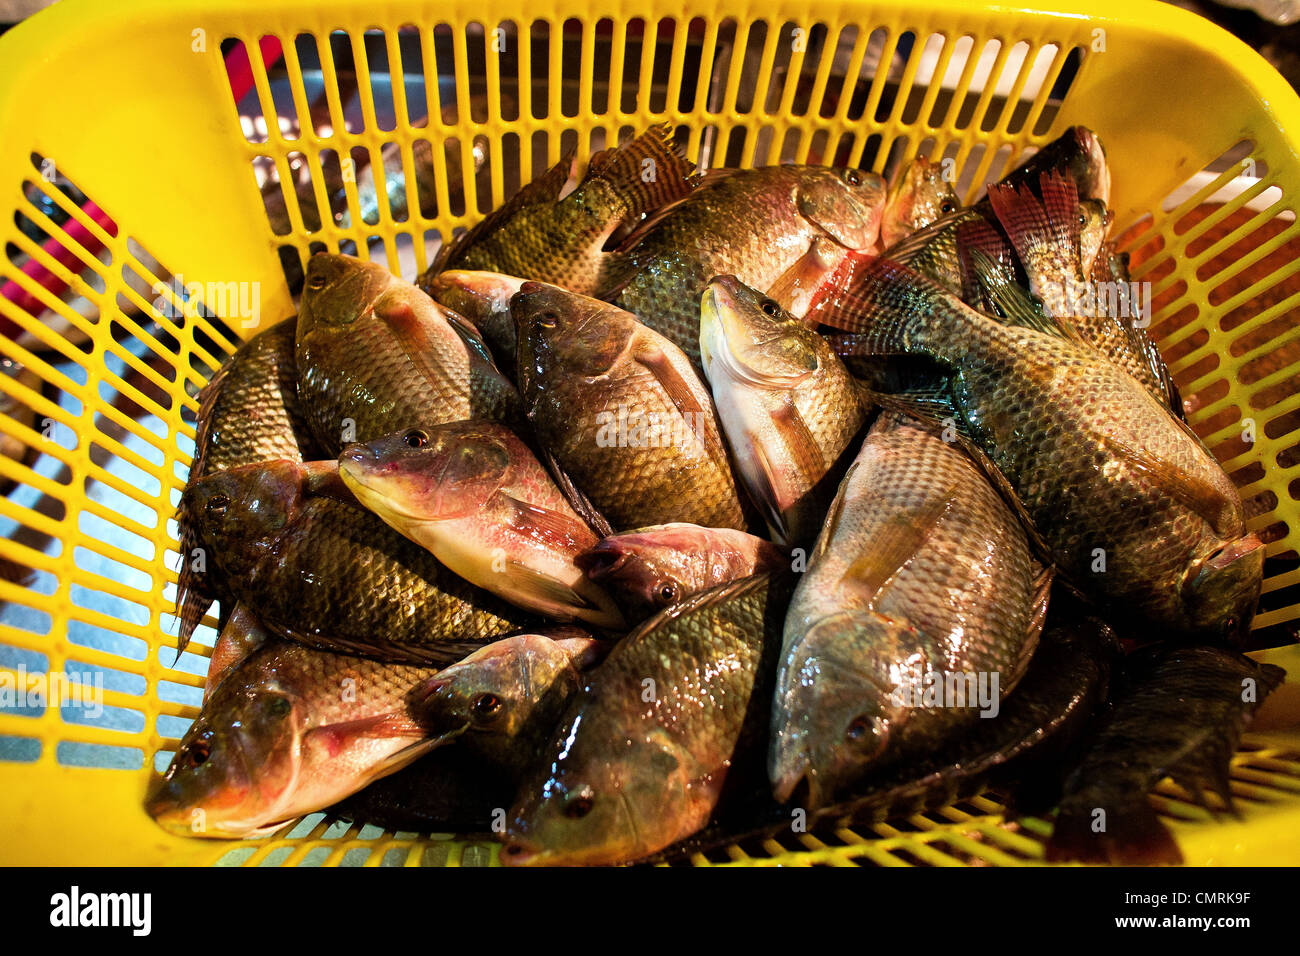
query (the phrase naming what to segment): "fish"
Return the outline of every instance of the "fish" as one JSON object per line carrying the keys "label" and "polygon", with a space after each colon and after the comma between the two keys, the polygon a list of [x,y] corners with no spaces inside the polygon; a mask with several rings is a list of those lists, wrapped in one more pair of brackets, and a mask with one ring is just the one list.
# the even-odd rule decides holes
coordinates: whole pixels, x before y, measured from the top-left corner
{"label": "fish", "polygon": [[338,652],[362,654],[398,663],[450,665],[486,642],[532,623],[533,616],[462,579],[357,503],[343,485],[335,462],[315,463],[319,469],[282,459],[215,473],[186,489],[182,499],[189,513],[198,517],[195,532],[205,557],[206,572],[254,610],[264,626],[279,637]]}
{"label": "fish", "polygon": [[1244,730],[1269,694],[1281,684],[1286,673],[1275,665],[1259,663],[1234,651],[1210,645],[1185,646],[1169,642],[1138,649],[1123,662],[1109,708],[1064,785],[1064,793],[1046,850],[1047,859],[1128,865],[1184,862],[1176,842],[1148,800],[1148,792],[1168,775],[1198,803],[1209,808],[1205,790],[1210,789],[1235,814],[1230,785],[1230,762]]}
{"label": "fish", "polygon": [[603,657],[610,646],[578,628],[551,628],[544,632],[513,635],[487,645],[428,679],[417,692],[422,719],[437,734],[456,737],[456,746],[467,749],[517,782],[552,737],[558,722],[582,684],[583,674]]}
{"label": "fish", "polygon": [[513,384],[496,367],[484,341],[472,324],[390,273],[381,265],[345,256],[317,252],[309,261],[296,331],[298,392],[321,450],[336,457],[345,443],[370,440],[408,428],[474,418],[519,423],[519,396]]}
{"label": "fish", "polygon": [[1018,517],[959,446],[907,416],[884,412],[873,426],[845,478],[794,595],[784,626],[782,652],[772,709],[769,774],[775,798],[785,804],[802,785],[801,805],[810,811],[832,802],[870,771],[926,754],[979,724],[1018,684],[1037,643],[1045,615],[1050,576],[1037,565]]}
{"label": "fish", "polygon": [[579,184],[567,195],[560,195],[574,172],[575,150],[568,151],[555,166],[521,190],[468,231],[444,245],[431,267],[417,281],[432,295],[432,281],[441,272],[448,270],[483,270],[527,277],[590,295],[601,286],[608,256],[602,249],[620,226],[682,199],[691,192],[693,166],[678,154],[672,143],[672,126],[661,123],[627,142],[593,155]]}
{"label": "fish", "polygon": [[[1036,190],[1044,174],[1058,173],[1072,181],[1081,200],[1097,200],[1109,208],[1111,191],[1111,177],[1103,144],[1095,132],[1084,126],[1078,125],[1069,128],[1016,167],[999,181],[1000,185],[1012,187],[1028,186]],[[974,205],[982,213],[991,215],[990,198],[987,194]]]}
{"label": "fish", "polygon": [[426,283],[427,291],[436,301],[471,321],[482,334],[502,372],[512,379],[515,374],[517,349],[515,324],[510,311],[510,300],[526,280],[494,272],[463,270],[449,270],[438,273]]}
{"label": "fish", "polygon": [[293,643],[274,641],[257,648],[220,682],[180,741],[175,756],[147,795],[143,808],[160,827],[176,835],[228,839],[265,837],[301,816],[326,807],[418,758],[441,742],[427,733],[411,710],[411,692],[434,672],[432,668],[382,663],[313,649]]}
{"label": "fish", "polygon": [[701,300],[701,354],[717,412],[744,487],[764,518],[775,542],[790,546],[812,543],[835,491],[836,467],[866,420],[867,410],[852,375],[823,338],[764,295],[740,283],[733,275],[711,279]]}
{"label": "fish", "polygon": [[893,246],[918,230],[958,211],[962,206],[943,164],[932,162],[928,157],[918,156],[897,170],[888,188],[880,226],[880,244],[884,249]]}
{"label": "fish", "polygon": [[1056,329],[1004,323],[981,314],[904,267],[880,259],[855,294],[861,311],[848,346],[862,355],[908,355],[928,361],[937,373],[916,383],[896,382],[892,394],[876,393],[875,400],[950,426],[1019,508],[1062,575],[1098,602],[1115,620],[1197,638],[1217,637],[1240,645],[1249,629],[1262,584],[1263,543],[1244,528],[1242,504],[1235,486],[1197,436],[1142,385],[1091,347],[1068,339]]}
{"label": "fish", "polygon": [[549,746],[538,757],[508,815],[501,860],[508,865],[609,865],[633,861],[656,852],[702,828],[710,819],[730,778],[744,775],[733,759],[761,737],[770,669],[789,592],[787,578],[761,574],[715,587],[661,612],[614,647],[570,704]]}
{"label": "fish", "polygon": [[263,626],[251,609],[244,605],[237,603],[221,629],[211,655],[204,690],[204,698],[209,697],[225,675],[254,651],[273,637]]}
{"label": "fish", "polygon": [[[230,356],[199,392],[194,455],[186,483],[191,486],[210,473],[270,459],[302,461],[321,458],[320,450],[310,431],[306,408],[297,393],[297,369],[295,357],[296,317],[279,322],[249,339]],[[203,590],[203,580],[192,570],[192,554],[199,543],[185,533],[193,524],[182,505],[176,517],[181,534],[179,551],[182,557],[177,588],[178,653],[183,651],[213,601],[229,604],[231,595]]]}
{"label": "fish", "polygon": [[511,306],[519,334],[518,379],[527,418],[540,442],[616,530],[677,521],[743,530],[746,522],[710,395],[679,348],[618,307],[553,286],[529,281],[513,297]]}
{"label": "fish", "polygon": [[[439,746],[396,772],[377,780],[326,809],[328,815],[363,825],[377,826],[391,832],[455,834],[459,837],[479,833],[488,833],[503,825],[504,815],[513,797],[515,785],[511,778],[454,743],[449,746]],[[447,852],[450,844],[435,840],[421,855],[426,866],[440,852]],[[461,865],[468,865],[469,853],[464,853]]]}
{"label": "fish", "polygon": [[431,553],[455,574],[519,607],[558,620],[581,620],[595,627],[619,630],[624,626],[622,614],[604,589],[587,578],[574,560],[597,542],[596,535],[571,507],[524,442],[502,424],[479,421],[466,421],[413,429],[366,443],[346,446],[340,459],[340,477],[358,501],[392,528]]}
{"label": "fish", "polygon": [[1016,805],[1026,784],[1055,778],[1105,703],[1112,663],[1119,648],[1117,636],[1102,620],[1086,613],[1061,614],[1054,596],[1046,625],[1025,676],[994,717],[978,721],[967,733],[915,759],[884,768],[860,781],[844,799],[800,815],[758,792],[713,820],[703,831],[651,858],[651,862],[685,863],[694,855],[724,847],[807,833],[815,836],[857,826],[868,826],[936,810],[976,796],[991,788],[1009,791]]}
{"label": "fish", "polygon": [[708,282],[716,275],[732,274],[745,284],[762,291],[792,284],[787,272],[806,285],[838,265],[839,256],[828,254],[828,241],[844,250],[871,250],[877,242],[886,189],[882,177],[863,170],[803,166],[777,166],[746,170],[715,171],[688,197],[629,237],[608,271],[612,282],[595,296],[610,300],[680,348],[701,372],[698,304]]}
{"label": "fish", "polygon": [[592,580],[605,585],[623,606],[629,620],[642,620],[660,610],[717,585],[756,574],[791,567],[793,561],[784,551],[765,539],[735,529],[711,528],[680,522],[636,529],[604,538],[592,548],[577,557],[576,562]]}

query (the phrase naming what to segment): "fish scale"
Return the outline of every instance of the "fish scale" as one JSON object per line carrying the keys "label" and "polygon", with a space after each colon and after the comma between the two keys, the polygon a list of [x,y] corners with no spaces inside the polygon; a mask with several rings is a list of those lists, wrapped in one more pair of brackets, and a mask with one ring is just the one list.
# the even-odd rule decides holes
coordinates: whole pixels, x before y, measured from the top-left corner
{"label": "fish scale", "polygon": [[857,344],[865,352],[919,354],[938,361],[948,371],[951,406],[973,440],[1008,482],[1062,571],[1123,618],[1157,622],[1181,632],[1240,636],[1248,628],[1261,580],[1262,548],[1245,534],[1241,501],[1233,484],[1198,438],[1138,382],[1090,347],[1032,329],[1005,325],[980,314],[902,267],[881,260],[864,286],[862,325],[870,325]]}
{"label": "fish scale", "polygon": [[[895,685],[950,673],[998,674],[998,694],[1007,695],[1018,681],[1041,628],[1037,567],[1016,516],[959,447],[905,416],[885,412],[874,425],[844,482],[794,597],[784,627],[782,659],[773,711],[770,773],[780,799],[788,798],[801,779],[807,779],[814,807],[869,769],[925,751],[979,721],[979,707],[918,707],[889,701]],[[851,736],[860,721],[862,733]]]}

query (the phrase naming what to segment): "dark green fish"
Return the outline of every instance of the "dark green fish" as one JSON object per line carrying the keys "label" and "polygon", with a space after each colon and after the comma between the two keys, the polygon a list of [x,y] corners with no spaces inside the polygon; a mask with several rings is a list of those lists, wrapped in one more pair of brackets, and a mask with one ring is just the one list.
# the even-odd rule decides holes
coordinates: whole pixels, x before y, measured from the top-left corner
{"label": "dark green fish", "polygon": [[[424,664],[452,664],[483,643],[530,623],[531,616],[456,576],[425,551],[352,501],[337,475],[337,464],[313,471],[295,462],[275,461],[212,474],[186,490],[184,498],[211,575],[255,611],[262,623],[277,635],[325,649],[368,655],[391,661]],[[324,494],[313,486],[330,484]]]}
{"label": "dark green fish", "polygon": [[1204,790],[1212,790],[1233,811],[1229,765],[1243,732],[1268,694],[1282,683],[1286,672],[1274,665],[1258,663],[1238,653],[1216,647],[1159,645],[1141,649],[1125,660],[1108,711],[1075,770],[1065,781],[1064,794],[1047,851],[1049,861],[1072,860],[1126,865],[1182,862],[1181,851],[1147,799],[1151,788],[1168,775],[1198,802],[1207,806]]}
{"label": "dark green fish", "polygon": [[503,861],[510,865],[622,863],[652,854],[702,828],[711,817],[729,777],[738,772],[732,762],[759,738],[766,709],[766,684],[788,593],[784,585],[760,574],[704,592],[660,613],[615,646],[572,703],[554,738],[523,785],[509,817]]}

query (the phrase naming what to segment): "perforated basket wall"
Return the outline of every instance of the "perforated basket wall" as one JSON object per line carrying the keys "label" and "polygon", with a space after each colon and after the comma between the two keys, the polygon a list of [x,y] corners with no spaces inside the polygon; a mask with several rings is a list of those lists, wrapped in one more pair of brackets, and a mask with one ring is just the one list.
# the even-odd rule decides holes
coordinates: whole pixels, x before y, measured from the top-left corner
{"label": "perforated basket wall", "polygon": [[[863,165],[878,170],[921,152],[948,162],[967,198],[1070,124],[1086,123],[1103,137],[1113,169],[1115,225],[1154,299],[1153,329],[1185,394],[1199,403],[1190,419],[1237,481],[1273,557],[1258,629],[1300,618],[1296,484],[1300,458],[1300,359],[1295,198],[1300,187],[1300,101],[1252,51],[1187,13],[1150,2],[1050,3],[1056,12],[977,7],[957,0],[675,3],[564,0],[369,4],[319,0],[136,0],[112,5],[66,0],[0,38],[0,296],[1,352],[36,378],[0,377],[0,432],[20,445],[17,458],[0,456],[0,555],[15,564],[0,586],[0,788],[0,862],[472,864],[496,859],[491,841],[388,834],[310,818],[285,836],[251,845],[177,839],[154,827],[138,807],[147,783],[196,713],[212,629],[173,665],[176,544],[172,516],[193,451],[195,392],[244,337],[293,312],[293,286],[309,253],[322,247],[377,258],[410,279],[427,265],[441,238],[472,223],[575,142],[583,156],[660,119],[673,123],[688,154],[703,165],[752,165],[785,161]],[[807,863],[1011,863],[1041,860],[1042,820],[1002,826],[996,801],[988,798],[872,831],[808,836],[720,853],[719,861]],[[1266,733],[1250,738],[1233,771],[1245,821],[1213,828],[1167,787],[1162,798],[1191,862],[1296,860],[1300,757],[1294,687],[1288,684]],[[391,190],[384,170],[405,174]]]}

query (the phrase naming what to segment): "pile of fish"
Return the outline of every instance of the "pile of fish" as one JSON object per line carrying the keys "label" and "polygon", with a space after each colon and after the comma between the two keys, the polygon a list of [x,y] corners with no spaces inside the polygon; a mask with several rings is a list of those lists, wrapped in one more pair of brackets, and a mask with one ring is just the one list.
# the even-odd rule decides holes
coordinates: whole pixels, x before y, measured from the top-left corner
{"label": "pile of fish", "polygon": [[448,245],[413,286],[376,264],[322,252],[309,261],[298,314],[244,343],[200,393],[196,454],[180,505],[179,648],[218,601],[219,629],[201,711],[145,805],[157,823],[178,834],[230,838],[261,837],[314,810],[392,828],[498,834],[507,864],[603,864],[672,859],[724,842],[906,815],[996,785],[1020,812],[1058,813],[1050,858],[1132,862],[1177,861],[1180,853],[1146,796],[1168,774],[1209,806],[1232,808],[1227,765],[1242,731],[1283,672],[1240,654],[1261,589],[1264,545],[1246,529],[1238,491],[1190,427],[1109,234],[1110,173],[1096,135],[1071,128],[965,209],[938,166],[918,157],[885,180],[863,170],[789,166],[696,174],[658,127],[577,165],[572,154]]}

